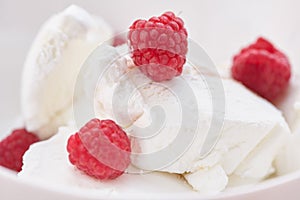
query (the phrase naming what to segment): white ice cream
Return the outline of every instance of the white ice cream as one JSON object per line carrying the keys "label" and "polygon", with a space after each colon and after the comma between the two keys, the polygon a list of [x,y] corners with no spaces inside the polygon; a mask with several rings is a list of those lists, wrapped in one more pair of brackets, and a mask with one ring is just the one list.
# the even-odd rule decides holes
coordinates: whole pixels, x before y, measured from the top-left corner
{"label": "white ice cream", "polygon": [[[74,127],[71,125],[67,127],[61,127],[56,135],[45,141],[32,145],[28,153],[24,157],[24,161],[23,170],[17,175],[22,179],[29,179],[35,181],[39,181],[41,185],[54,186],[61,188],[72,188],[75,190],[86,190],[90,195],[95,194],[100,194],[108,196],[112,196],[119,193],[148,193],[150,194],[155,192],[164,193],[173,193],[175,192],[180,193],[191,192],[190,187],[180,176],[157,172],[149,174],[136,175],[125,174],[115,180],[102,182],[84,174],[71,165],[68,159],[68,154],[66,149],[67,141],[70,135],[76,131]],[[165,187],[158,187],[158,183]]]}
{"label": "white ice cream", "polygon": [[[75,123],[80,126],[95,115],[100,118],[110,118],[116,121],[132,136],[133,151],[138,154],[132,156],[132,161],[135,166],[143,170],[157,171],[183,175],[189,184],[196,190],[203,193],[215,193],[224,190],[228,185],[233,186],[259,182],[274,173],[283,174],[300,167],[300,162],[293,162],[293,158],[300,153],[294,141],[300,141],[300,133],[292,136],[286,123],[280,112],[268,102],[257,96],[238,83],[228,78],[228,74],[223,75],[222,88],[217,88],[219,77],[212,75],[202,76],[190,66],[186,66],[182,76],[163,83],[156,83],[146,77],[125,58],[119,58],[122,51],[126,50],[126,46],[115,48],[108,46],[101,46],[92,53],[86,63],[81,67],[88,56],[99,44],[112,36],[111,28],[102,20],[89,14],[77,6],[72,6],[52,17],[44,24],[31,48],[25,63],[22,86],[22,107],[26,128],[36,133],[43,139],[48,138],[57,132],[58,127],[66,125],[73,120],[72,107],[81,114],[75,116]],[[61,128],[56,136],[43,142],[33,145],[24,157],[24,167],[19,176],[23,178],[40,178],[47,182],[86,188],[103,189],[109,193],[128,190],[128,185],[142,185],[144,181],[149,181],[149,187],[155,187],[155,182],[160,182],[168,188],[175,188],[179,191],[186,191],[188,187],[178,176],[155,172],[150,175],[124,175],[119,182],[102,183],[83,175],[69,164],[65,147],[69,135],[78,129],[71,125],[66,128]],[[294,91],[300,91],[295,78],[285,101],[280,103],[278,107],[282,110],[293,132],[300,130],[300,93]],[[201,149],[210,127],[215,127],[221,123],[222,127],[219,140],[212,152],[205,158],[201,158]],[[219,117],[225,112],[224,120],[213,121],[213,112],[217,112]],[[224,90],[224,96],[212,96],[211,90]],[[89,105],[94,112],[82,113]],[[225,107],[212,107],[216,101],[219,106],[225,101]],[[290,140],[290,145],[284,145],[286,140]],[[75,88],[76,83],[80,88]],[[222,71],[228,72],[228,68]]]}
{"label": "white ice cream", "polygon": [[[185,79],[193,90],[197,100],[199,115],[199,121],[198,128],[195,133],[195,138],[192,144],[182,156],[169,165],[164,166],[157,167],[156,163],[160,160],[167,160],[184,142],[175,144],[173,142],[181,127],[186,135],[193,134],[191,127],[191,122],[182,124],[181,117],[191,119],[198,114],[188,107],[196,107],[190,102],[178,105],[178,100],[169,92],[172,91],[184,90],[181,83],[178,79],[174,79],[168,83],[170,91],[166,90],[154,83],[150,83],[147,85],[138,89],[149,108],[156,105],[162,106],[166,113],[166,119],[163,129],[156,128],[157,134],[149,139],[136,141],[139,145],[137,149],[142,153],[152,153],[164,148],[168,149],[169,154],[158,154],[157,158],[140,158],[138,155],[133,161],[135,165],[143,169],[149,169],[182,174],[189,173],[186,176],[190,184],[197,190],[201,192],[217,192],[222,190],[226,187],[228,176],[234,175],[252,182],[257,182],[263,180],[275,171],[273,164],[277,154],[284,144],[284,140],[288,137],[290,131],[284,119],[279,111],[266,101],[253,94],[241,85],[231,80],[223,80],[223,84],[225,91],[225,117],[220,139],[214,149],[209,156],[203,159],[199,158],[204,139],[211,125],[216,126],[211,120],[212,97],[210,97],[208,88],[201,76],[185,74],[181,77]],[[132,132],[136,135],[144,135],[144,129],[137,129],[133,128]],[[186,115],[182,115],[181,110],[186,109],[192,110]],[[204,179],[211,179],[205,184],[200,182]],[[214,99],[217,101],[224,101],[224,99]],[[206,77],[206,79],[214,79],[214,77]],[[151,115],[146,113],[146,118]],[[146,112],[150,110],[145,109]]]}
{"label": "white ice cream", "polygon": [[[275,163],[277,170],[276,175],[284,175],[288,173],[293,172],[300,169],[300,150],[299,146],[300,142],[300,80],[300,71],[294,66],[291,79],[288,87],[285,93],[275,102],[275,106],[281,111],[289,126],[292,133],[288,137],[286,144],[280,151]],[[221,67],[218,69],[222,76],[222,77],[231,78],[230,71],[230,67]],[[234,182],[239,183],[243,182],[242,180],[238,180],[238,178],[234,177]]]}
{"label": "white ice cream", "polygon": [[59,126],[66,124],[70,117],[70,109],[72,102],[74,84],[81,65],[93,49],[101,43],[112,37],[112,30],[102,19],[91,15],[84,10],[76,6],[72,5],[62,12],[57,14],[52,17],[43,25],[31,47],[25,63],[22,84],[22,111],[26,127],[29,131],[33,131],[42,139],[47,138],[56,133]]}
{"label": "white ice cream", "polygon": [[[155,83],[143,75],[138,69],[134,67],[124,58],[118,59],[113,65],[109,63],[119,57],[118,49],[107,46],[102,46],[92,53],[84,67],[86,71],[79,79],[82,95],[91,96],[95,99],[94,105],[96,116],[101,117],[112,118],[122,125],[125,130],[133,136],[132,143],[134,152],[152,155],[161,150],[166,149],[168,153],[153,157],[144,157],[139,154],[132,157],[132,161],[135,166],[145,170],[151,170],[182,174],[195,190],[205,193],[215,193],[225,189],[232,176],[237,181],[231,185],[235,185],[241,180],[247,183],[254,183],[264,179],[276,171],[274,161],[290,132],[287,124],[279,111],[268,102],[257,96],[238,83],[232,80],[222,80],[224,91],[225,99],[219,97],[212,97],[207,84],[220,81],[216,76],[202,76],[192,70],[186,70],[182,76],[163,83]],[[47,159],[52,158],[59,158],[59,165],[63,168],[70,165],[67,159],[67,155],[53,149],[57,143],[65,147],[67,136],[56,136],[50,140],[35,145],[25,154],[23,171],[19,173],[21,177],[44,177],[51,180],[50,175],[45,175],[45,170],[50,174],[54,174],[55,180],[68,184],[77,184],[77,179],[92,179],[84,176],[76,177],[78,174],[71,172],[61,176],[55,174],[58,169],[49,167]],[[213,119],[212,114],[213,102],[225,102],[225,107],[220,107],[213,110],[221,115],[225,111],[225,116],[220,139],[212,152],[204,160],[200,156],[200,151]],[[180,127],[183,131],[183,139],[192,136],[192,140],[187,142],[188,146],[181,146],[186,144],[184,139],[174,144]],[[79,106],[87,106],[86,102],[79,100]],[[219,89],[213,84],[210,89],[214,90]],[[222,122],[213,122],[212,126]],[[47,150],[47,157],[42,153]],[[170,159],[167,163],[161,162]],[[195,121],[197,126],[194,131]]]}
{"label": "white ice cream", "polygon": [[290,81],[289,87],[287,90],[286,94],[277,102],[276,101],[276,106],[281,110],[291,128],[292,132],[300,134],[300,73],[298,72],[297,74],[295,71]]}
{"label": "white ice cream", "polygon": [[282,111],[288,122],[291,128],[293,134],[289,136],[288,142],[282,150],[276,161],[278,167],[277,174],[279,175],[283,175],[300,169],[300,150],[299,146],[300,142],[300,80],[300,73],[295,71],[290,83],[289,87],[286,93],[282,98],[277,104],[278,108]]}

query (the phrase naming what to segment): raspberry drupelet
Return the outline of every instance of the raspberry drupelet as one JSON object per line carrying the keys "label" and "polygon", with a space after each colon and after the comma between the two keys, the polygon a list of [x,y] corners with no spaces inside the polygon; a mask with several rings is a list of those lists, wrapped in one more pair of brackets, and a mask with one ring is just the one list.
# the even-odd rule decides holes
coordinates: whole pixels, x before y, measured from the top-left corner
{"label": "raspberry drupelet", "polygon": [[263,38],[258,38],[258,40],[253,44],[241,50],[241,51],[238,55],[234,56],[232,70],[232,77],[242,83],[247,87],[261,96],[272,102],[283,93],[285,89],[288,85],[291,75],[291,67],[287,56],[273,46],[270,42]]}
{"label": "raspberry drupelet", "polygon": [[97,179],[104,180],[114,179],[122,175],[130,163],[130,154],[131,150],[130,141],[126,134],[114,121],[110,120],[106,120],[92,119],[75,134],[68,139],[67,150],[69,154],[69,158],[70,162],[74,165],[80,170],[88,175]]}
{"label": "raspberry drupelet", "polygon": [[153,80],[158,82],[172,79],[173,77],[178,76],[182,73],[184,63],[186,62],[186,56],[188,48],[187,35],[183,20],[175,15],[173,12],[166,12],[158,17],[153,17],[148,20],[137,20],[131,25],[128,36],[129,43],[131,50],[131,56],[135,65],[147,76]]}
{"label": "raspberry drupelet", "polygon": [[34,134],[30,132],[29,132],[25,129],[18,129],[13,131],[10,135],[0,142],[0,166],[2,166],[15,171],[17,172],[21,171],[23,164],[23,156],[30,146],[32,144],[39,141],[39,138]]}

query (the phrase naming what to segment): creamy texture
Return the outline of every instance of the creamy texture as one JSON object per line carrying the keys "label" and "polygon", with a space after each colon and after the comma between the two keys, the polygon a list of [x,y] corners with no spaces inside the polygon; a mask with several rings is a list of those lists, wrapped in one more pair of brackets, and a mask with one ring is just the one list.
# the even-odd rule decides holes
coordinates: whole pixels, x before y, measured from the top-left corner
{"label": "creamy texture", "polygon": [[[201,192],[217,192],[221,191],[226,187],[228,176],[233,175],[256,182],[260,181],[264,179],[274,172],[273,162],[289,133],[289,129],[280,112],[267,102],[247,90],[241,85],[231,80],[223,80],[223,84],[225,92],[225,116],[221,137],[214,149],[205,159],[199,159],[200,150],[210,125],[211,100],[208,89],[200,76],[191,76],[184,74],[183,76],[194,90],[197,99],[199,115],[199,122],[195,137],[192,144],[182,156],[169,165],[154,170],[164,171],[174,173],[188,173],[187,179],[192,186],[197,190]],[[138,149],[141,153],[148,153],[155,152],[165,147],[169,148],[170,152],[174,152],[180,146],[172,144],[172,140],[176,137],[179,129],[183,128],[188,135],[190,132],[190,124],[181,124],[180,113],[180,109],[176,109],[177,103],[175,99],[169,94],[167,90],[157,89],[156,84],[150,84],[139,90],[150,107],[156,104],[160,104],[164,109],[167,114],[167,118],[164,128],[159,133],[150,139],[136,141],[139,144]],[[156,159],[146,159],[136,156],[133,161],[136,166],[145,169],[151,169],[151,166],[155,166]],[[177,79],[173,79],[169,85],[172,89],[181,84],[176,84]],[[134,135],[143,135],[143,129],[133,129]],[[197,113],[191,112],[186,116],[181,116],[189,118]],[[201,183],[202,178],[211,180],[205,184]],[[158,158],[160,159],[167,159],[171,155],[166,155]],[[188,104],[183,105],[194,107],[196,105]],[[217,99],[217,101],[224,101],[224,99]],[[186,107],[181,107],[181,109],[189,109]],[[199,178],[199,182],[194,180]],[[205,77],[208,79],[213,77]],[[212,126],[217,125],[213,123]]]}
{"label": "creamy texture", "polygon": [[[294,67],[292,71],[292,76],[288,87],[284,94],[274,103],[277,108],[281,111],[289,126],[291,130],[292,134],[289,135],[286,143],[280,152],[276,159],[275,166],[276,164],[276,175],[284,175],[288,173],[293,172],[300,169],[300,151],[299,147],[300,141],[300,80],[300,74],[299,67]],[[229,67],[219,67],[218,69],[222,77],[231,78],[230,69]],[[245,180],[240,180],[234,176],[234,185],[243,184]]]}
{"label": "creamy texture", "polygon": [[115,180],[109,181],[99,181],[84,174],[78,170],[69,162],[66,148],[68,137],[76,131],[75,126],[71,125],[67,127],[61,127],[56,135],[49,139],[32,145],[24,157],[24,163],[22,171],[17,175],[22,179],[28,179],[43,182],[40,184],[54,185],[61,188],[70,187],[74,189],[88,190],[89,194],[101,194],[109,196],[120,193],[151,193],[156,192],[171,193],[179,192],[177,193],[192,192],[190,187],[179,175],[165,173],[155,172],[148,174],[125,174]]}
{"label": "creamy texture", "polygon": [[[300,80],[300,71],[295,68],[294,68],[292,72],[292,76],[289,85],[287,89],[281,97],[274,102],[275,105],[282,113],[291,130],[292,133],[300,133]],[[218,70],[222,78],[231,79],[232,79],[231,74],[231,68],[227,66],[220,66],[219,65]]]}
{"label": "creamy texture", "polygon": [[225,189],[225,187],[228,183],[228,178],[225,171],[224,170],[220,165],[217,165],[209,169],[207,169],[199,170],[193,173],[189,173],[184,176],[189,183],[191,185],[192,185],[195,190],[210,194],[217,193]]}
{"label": "creamy texture", "polygon": [[[126,51],[127,47],[126,45],[115,48],[108,45],[102,45],[93,52],[83,66],[81,72],[78,77],[77,82],[78,86],[75,91],[75,96],[78,96],[78,102],[74,106],[75,112],[81,112],[76,120],[77,124],[82,125],[96,115],[98,118],[110,118],[115,120],[123,127],[129,127],[143,112],[143,103],[139,93],[135,94],[135,101],[127,105],[126,97],[135,89],[135,85],[129,79],[127,75],[131,70],[127,65],[129,61],[125,58],[120,58],[120,55],[118,51]],[[118,111],[118,116],[115,115],[114,111]],[[127,110],[124,110],[123,105],[126,106]],[[86,113],[90,108],[92,110]],[[127,114],[128,110],[129,116]]]}
{"label": "creamy texture", "polygon": [[112,29],[100,18],[92,16],[84,10],[76,6],[72,5],[62,12],[57,14],[52,17],[43,25],[31,47],[25,63],[22,82],[22,111],[25,123],[27,129],[36,133],[41,139],[45,139],[56,133],[58,127],[67,123],[72,116],[70,110],[72,105],[74,84],[81,65],[90,53],[96,46],[112,37]]}
{"label": "creamy texture", "polygon": [[279,175],[283,175],[300,169],[300,150],[299,146],[300,142],[300,80],[300,73],[295,71],[290,83],[289,87],[286,93],[276,104],[278,108],[282,111],[286,118],[291,128],[293,134],[289,136],[287,144],[283,148],[276,161],[277,169],[278,167],[277,174]]}
{"label": "creamy texture", "polygon": [[276,101],[276,106],[282,111],[291,129],[294,133],[300,134],[300,72],[294,72],[294,73],[290,81],[289,87],[288,88],[284,96],[277,102]]}
{"label": "creamy texture", "polygon": [[[182,174],[193,188],[202,193],[215,193],[224,190],[228,184],[233,185],[256,183],[266,178],[276,171],[273,163],[279,151],[282,147],[290,132],[287,124],[279,111],[268,102],[257,96],[235,81],[227,79],[222,80],[225,98],[212,97],[207,82],[211,83],[211,89],[217,89],[214,81],[219,81],[218,77],[212,75],[202,76],[190,66],[186,66],[183,75],[168,82],[156,83],[146,77],[125,58],[120,58],[119,51],[127,46],[116,48],[108,46],[101,46],[90,56],[84,67],[84,73],[80,75],[77,83],[81,86],[82,99],[86,96],[94,98],[94,114],[101,118],[110,118],[116,120],[132,137],[132,149],[135,154],[131,157],[133,165],[144,170],[151,170],[171,173]],[[19,176],[24,178],[33,176],[42,177],[53,182],[58,181],[67,184],[80,184],[86,181],[92,181],[89,187],[95,184],[90,177],[80,176],[72,170],[59,174],[48,165],[48,159],[57,160],[55,164],[63,169],[71,169],[65,151],[67,135],[63,132],[74,132],[74,130],[61,129],[58,135],[47,141],[34,145],[26,154],[24,158],[25,165]],[[205,159],[200,158],[200,151],[212,121],[213,101],[225,101],[225,108],[215,108],[215,112],[225,112],[224,122],[213,122],[212,126],[216,126],[216,123],[223,123],[220,139],[212,152]],[[168,179],[169,175],[162,173],[162,187],[169,188],[169,184],[178,179]],[[173,143],[178,136],[179,130],[183,130],[183,138],[193,137],[187,144],[184,139],[177,143]],[[121,187],[117,182],[100,184],[102,188]],[[90,116],[86,115],[87,119],[83,118],[75,122],[80,124],[88,120]],[[79,99],[83,109],[88,106],[87,102]],[[163,149],[167,149],[167,154],[154,154]],[[161,161],[169,160],[166,164]],[[62,149],[56,151],[57,146]],[[184,183],[180,181],[174,185]],[[120,179],[125,180],[127,175]],[[145,175],[140,177],[153,177]],[[112,64],[112,60],[118,60]],[[197,123],[196,129],[192,129]],[[154,159],[150,155],[155,155]]]}
{"label": "creamy texture", "polygon": [[[276,170],[276,175],[284,175],[288,173],[293,172],[300,169],[300,151],[299,147],[300,141],[300,80],[300,72],[294,67],[290,82],[288,87],[285,93],[275,102],[275,106],[281,111],[289,126],[291,130],[292,134],[289,134],[287,140],[286,144],[282,147],[277,157],[275,162]],[[220,67],[218,69],[222,77],[231,78],[230,72],[230,68],[226,67]],[[230,185],[238,185],[245,184],[245,178],[242,180],[236,176],[232,176],[232,180]],[[246,183],[249,182],[256,181],[249,179]],[[264,156],[260,158],[264,161]]]}
{"label": "creamy texture", "polygon": [[284,175],[288,173],[293,172],[300,169],[300,150],[299,146],[300,142],[300,136],[299,132],[289,136],[287,144],[283,147],[280,153],[277,157],[276,161],[277,173],[275,174],[280,175]]}
{"label": "creamy texture", "polygon": [[[116,48],[107,45],[103,45],[94,50],[100,43],[111,38],[112,30],[102,19],[92,16],[78,6],[71,6],[61,13],[53,16],[43,25],[32,46],[25,62],[22,85],[22,108],[26,129],[34,132],[43,140],[57,133],[53,138],[32,145],[25,155],[23,170],[18,174],[20,178],[41,180],[50,184],[86,189],[90,192],[101,192],[107,195],[124,192],[190,192],[191,187],[198,192],[213,194],[222,191],[227,187],[257,183],[275,173],[283,174],[300,168],[300,152],[298,146],[300,139],[300,88],[297,75],[293,80],[285,99],[277,104],[284,114],[294,135],[290,135],[290,130],[281,113],[272,105],[230,78],[229,68],[219,68],[223,80],[203,68],[205,73],[201,74],[191,66],[185,66],[183,75],[172,80],[160,83],[154,82],[141,73],[124,54],[129,52],[126,45]],[[69,163],[66,148],[68,137],[89,120],[95,116],[99,118],[110,118],[122,126],[131,137],[133,154],[132,165],[128,168],[128,172],[140,172],[155,171],[148,174],[126,174],[113,181],[103,182],[84,175]],[[210,128],[221,126],[219,138],[213,150],[205,158],[201,157],[201,151]],[[212,91],[218,91],[224,94],[215,96]],[[218,117],[214,118],[216,112]]]}
{"label": "creamy texture", "polygon": [[[269,103],[251,92],[235,81],[227,79],[222,80],[226,99],[220,99],[211,96],[207,83],[213,83],[219,79],[214,76],[202,76],[188,66],[181,77],[162,83],[156,83],[147,78],[137,69],[131,65],[126,69],[124,60],[123,64],[114,65],[104,78],[105,82],[98,86],[96,92],[96,104],[102,105],[97,107],[103,113],[108,113],[107,117],[113,118],[125,127],[128,133],[133,134],[133,149],[136,153],[149,154],[149,157],[137,155],[133,157],[133,164],[142,169],[184,174],[188,173],[187,180],[198,190],[202,192],[223,190],[227,184],[228,177],[233,176],[248,180],[248,184],[261,181],[276,171],[272,164],[290,132],[287,124],[279,111]],[[216,146],[209,156],[204,159],[199,158],[200,150],[212,121],[212,101],[225,101],[225,111],[218,107],[215,112],[225,112],[225,117],[221,137]],[[194,134],[194,138],[189,148],[183,148],[184,155],[171,155],[186,144],[182,142],[175,145],[172,143],[177,136],[181,128],[184,134]],[[213,178],[204,185],[194,180],[207,173],[206,178],[217,176],[218,180]],[[197,129],[192,130],[194,115],[199,115]],[[153,158],[157,151],[168,149],[168,154],[158,154]],[[160,163],[161,160],[168,160],[171,156],[175,157],[168,163]],[[211,89],[216,89],[217,85],[211,85]],[[190,111],[183,115],[183,109]],[[196,101],[191,101],[194,95]],[[112,107],[117,107],[113,112]],[[189,119],[182,122],[183,118]],[[182,96],[189,96],[183,99]],[[133,119],[128,122],[128,118]],[[109,49],[116,52],[117,50]]]}

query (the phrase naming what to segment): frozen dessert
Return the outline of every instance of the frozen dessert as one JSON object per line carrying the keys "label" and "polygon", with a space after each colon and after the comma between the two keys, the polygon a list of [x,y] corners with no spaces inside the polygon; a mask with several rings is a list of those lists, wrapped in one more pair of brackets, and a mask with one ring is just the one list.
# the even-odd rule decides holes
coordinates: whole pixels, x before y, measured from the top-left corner
{"label": "frozen dessert", "polygon": [[292,78],[290,86],[286,93],[284,97],[276,102],[277,107],[282,111],[290,127],[293,134],[289,136],[288,141],[282,150],[276,161],[278,167],[277,174],[280,175],[286,174],[300,169],[300,159],[299,161],[300,153],[299,145],[300,141],[300,84],[300,80],[299,82],[300,75],[297,71]]}
{"label": "frozen dessert", "polygon": [[34,132],[42,139],[48,138],[57,132],[57,128],[62,125],[66,124],[70,117],[70,112],[72,104],[73,92],[70,88],[73,88],[81,65],[96,46],[112,38],[113,33],[111,28],[103,19],[91,15],[84,10],[74,5],[69,7],[62,12],[57,14],[52,17],[43,25],[31,47],[25,62],[22,83],[22,96],[21,100],[22,106],[22,112],[27,130]]}
{"label": "frozen dessert", "polygon": [[[300,93],[296,93],[298,86],[295,76],[290,82],[291,68],[287,56],[265,39],[260,38],[253,44],[243,49],[234,57],[233,66],[229,73],[226,69],[220,76],[217,71],[211,70],[212,66],[202,66],[189,62],[187,52],[197,51],[187,38],[188,35],[183,20],[169,11],[158,17],[153,17],[148,20],[137,20],[130,26],[128,34],[128,43],[116,47],[112,45],[112,30],[101,18],[91,15],[77,6],[72,6],[49,19],[41,29],[31,48],[25,63],[22,84],[22,110],[26,131],[39,137],[42,141],[33,143],[23,157],[23,168],[17,176],[21,179],[30,179],[63,187],[68,186],[108,195],[125,192],[136,193],[166,192],[216,194],[229,188],[258,183],[273,176],[287,173],[300,167],[300,163],[292,166],[289,163],[297,153],[290,144],[297,136],[299,142]],[[203,154],[204,149],[208,146],[210,150]]]}
{"label": "frozen dessert", "polygon": [[[68,153],[66,149],[67,141],[71,134],[77,130],[71,125],[67,127],[60,127],[58,133],[49,139],[39,143],[37,143],[30,149],[31,153],[25,155],[24,160],[26,164],[23,167],[23,171],[18,175],[22,179],[28,179],[41,182],[41,184],[54,185],[61,188],[70,187],[86,190],[89,194],[93,193],[107,195],[113,195],[121,193],[141,193],[145,192],[149,193],[162,192],[174,192],[175,189],[177,193],[191,192],[190,186],[184,182],[184,180],[178,175],[156,172],[148,174],[137,175],[129,174],[125,174],[115,180],[102,182],[87,176],[74,168],[69,162],[68,157]],[[44,173],[46,169],[47,173]]]}
{"label": "frozen dessert", "polygon": [[[230,178],[234,177],[235,182],[242,178],[246,183],[253,183],[263,180],[276,171],[273,162],[284,143],[290,132],[287,124],[279,111],[267,101],[260,98],[235,81],[222,79],[225,93],[225,117],[220,139],[212,152],[204,159],[199,158],[199,154],[206,135],[209,130],[212,118],[212,104],[208,88],[200,73],[188,67],[181,76],[191,88],[196,98],[194,102],[198,105],[182,102],[179,106],[176,97],[170,91],[181,91],[185,89],[180,80],[176,79],[169,81],[168,90],[148,78],[135,67],[127,66],[126,60],[122,59],[110,70],[115,73],[108,73],[109,77],[104,77],[105,84],[100,83],[95,95],[97,107],[100,118],[105,113],[107,118],[118,119],[120,125],[123,121],[122,116],[126,115],[120,112],[124,109],[112,111],[108,103],[115,102],[114,106],[119,107],[119,101],[113,101],[113,95],[122,96],[121,94],[108,94],[121,91],[130,92],[132,87],[137,94],[133,94],[128,109],[132,123],[123,123],[127,133],[134,135],[146,135],[146,131],[134,123],[148,124],[152,117],[161,112],[155,113],[152,108],[158,105],[164,109],[166,117],[164,127],[154,136],[146,140],[133,137],[131,143],[139,145],[131,147],[135,153],[148,154],[170,146],[169,152],[176,152],[175,149],[180,147],[172,145],[181,127],[186,133],[193,132],[192,123],[182,124],[181,117],[193,119],[193,115],[199,115],[195,137],[187,151],[178,158],[176,157],[164,166],[160,166],[157,160],[148,159],[138,155],[133,157],[132,164],[142,170],[160,171],[176,174],[182,174],[195,190],[202,192],[216,192],[224,190]],[[41,144],[36,144],[31,147],[24,158],[24,166],[20,176],[25,177],[33,176],[40,177],[44,171],[49,171],[49,166],[44,164],[48,158],[43,159],[43,149],[50,149]],[[96,50],[86,63],[94,63],[89,60],[94,58],[95,52],[98,54],[97,67],[106,67],[105,59],[114,60],[117,56],[118,51],[114,47],[106,46]],[[186,110],[194,110],[192,108],[199,107],[196,111],[190,112],[183,116],[178,106]],[[64,176],[50,176],[57,182],[63,182]],[[55,157],[59,152],[48,151],[48,157]],[[54,140],[43,142],[47,145],[55,147]],[[64,143],[66,143],[67,136],[55,136],[56,140],[65,137]],[[107,57],[101,62],[101,55],[110,55],[116,56]],[[162,155],[159,159],[168,160],[169,155]],[[207,80],[219,77],[207,76]],[[68,161],[60,164],[69,166]],[[34,160],[38,160],[35,165],[31,164]],[[159,130],[160,127],[154,127],[153,130]],[[153,125],[160,126],[161,122]],[[69,134],[75,132],[74,128]],[[95,69],[92,65],[89,69]],[[123,89],[111,89],[120,87]],[[216,99],[222,102],[224,99]]]}
{"label": "frozen dessert", "polygon": [[291,80],[290,86],[283,97],[276,102],[276,106],[281,110],[291,128],[292,132],[299,133],[300,129],[300,84],[299,80],[300,78],[300,74],[299,72],[295,72],[295,73]]}

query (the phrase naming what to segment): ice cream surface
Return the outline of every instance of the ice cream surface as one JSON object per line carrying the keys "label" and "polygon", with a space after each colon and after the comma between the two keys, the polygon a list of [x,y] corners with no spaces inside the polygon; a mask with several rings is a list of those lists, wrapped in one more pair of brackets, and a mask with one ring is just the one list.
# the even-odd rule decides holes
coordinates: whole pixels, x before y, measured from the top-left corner
{"label": "ice cream surface", "polygon": [[78,6],[72,5],[60,13],[54,15],[43,25],[35,39],[29,52],[25,63],[22,82],[22,96],[21,94],[22,112],[27,130],[37,133],[41,139],[48,138],[57,132],[57,127],[66,124],[70,118],[70,111],[72,103],[73,94],[73,90],[77,75],[83,62],[95,47],[112,37],[112,29],[100,18],[91,15]]}
{"label": "ice cream surface", "polygon": [[[299,75],[295,75],[283,100],[273,105],[231,78],[229,68],[218,70],[222,74],[210,73],[210,69],[190,62],[185,63],[183,74],[168,81],[156,82],[144,75],[132,61],[127,44],[116,47],[110,46],[113,31],[101,18],[91,15],[81,8],[73,5],[52,17],[44,24],[31,47],[25,63],[22,84],[22,112],[27,130],[36,133],[43,141],[32,145],[23,158],[23,169],[18,175],[22,179],[33,179],[61,187],[75,187],[97,194],[111,195],[121,193],[192,192],[194,193],[215,194],[232,187],[257,183],[273,175],[285,174],[300,168],[298,145],[300,141],[300,94]],[[99,181],[84,174],[71,165],[66,148],[68,138],[89,120],[95,117],[101,119],[111,119],[121,126],[130,137],[132,146],[131,164],[124,175],[113,181]],[[206,145],[213,147],[207,156],[201,153]],[[206,140],[213,129],[219,133],[211,140]],[[189,52],[195,51],[189,45]]]}
{"label": "ice cream surface", "polygon": [[[161,192],[165,193],[170,192],[191,192],[188,184],[184,183],[184,180],[178,175],[173,175],[165,173],[160,173],[158,172],[149,174],[135,175],[125,174],[117,180],[103,182],[89,177],[73,167],[69,162],[66,147],[68,137],[76,131],[75,125],[70,125],[67,127],[61,127],[56,135],[45,141],[36,144],[32,146],[29,153],[24,157],[23,171],[18,175],[22,179],[28,179],[42,182],[40,184],[63,188],[69,188],[87,190],[90,194],[111,195],[123,193],[142,193]],[[163,187],[157,187],[158,183],[162,185]]]}
{"label": "ice cream surface", "polygon": [[[98,118],[111,118],[120,124],[132,138],[133,149],[135,154],[132,158],[132,164],[142,170],[154,171],[154,177],[159,172],[164,172],[161,178],[166,177],[169,173],[173,174],[172,178],[166,178],[165,181],[176,180],[175,174],[182,174],[190,185],[196,190],[203,193],[215,193],[224,190],[230,181],[232,185],[237,185],[241,182],[248,183],[255,183],[264,179],[276,171],[274,161],[290,132],[287,124],[279,111],[271,104],[254,94],[238,83],[229,79],[222,79],[213,75],[203,75],[191,66],[187,66],[182,76],[161,84],[155,83],[142,74],[130,61],[119,54],[121,48],[126,48],[126,45],[116,48],[102,44],[89,57],[84,66],[82,77],[77,80],[77,85],[83,96],[93,96],[95,113]],[[75,184],[86,181],[97,187],[104,184],[85,176],[79,176],[74,172],[69,172],[65,175],[60,175],[57,167],[50,168],[46,160],[52,158],[64,169],[74,170],[70,165],[65,155],[55,149],[54,146],[66,144],[68,134],[77,130],[63,127],[55,137],[49,140],[32,146],[25,156],[23,170],[19,175],[23,177],[43,177],[49,181]],[[211,126],[216,126],[216,123],[222,123],[220,137],[213,151],[205,158],[200,158],[200,151],[206,136]],[[208,87],[207,83],[215,83],[207,80],[221,81],[225,97],[219,99],[211,96],[210,88],[217,89],[214,84]],[[212,121],[213,112],[225,112],[223,121],[219,122]],[[177,137],[184,137],[192,134],[192,139],[186,143],[175,142]],[[213,108],[213,101],[225,101],[225,107]],[[172,154],[159,154],[164,149]],[[44,175],[45,170],[54,175]],[[138,176],[127,174],[123,179],[127,177]],[[177,149],[184,150],[176,155]],[[184,185],[184,181],[180,180],[180,185]],[[166,163],[159,163],[165,160],[170,161]],[[152,177],[151,174],[141,177]],[[47,148],[47,156],[43,155]],[[166,183],[162,180],[162,187]]]}
{"label": "ice cream surface", "polygon": [[300,129],[300,78],[300,72],[295,72],[294,76],[293,76],[290,84],[288,89],[287,90],[285,95],[277,102],[276,103],[277,107],[282,111],[293,133],[299,133]]}
{"label": "ice cream surface", "polygon": [[289,87],[286,92],[285,96],[276,103],[278,108],[282,111],[292,131],[292,135],[289,136],[287,144],[283,148],[276,161],[278,168],[277,175],[283,175],[300,169],[300,151],[299,147],[300,139],[300,80],[299,82],[300,75],[299,71],[295,70],[295,74],[292,79]]}

